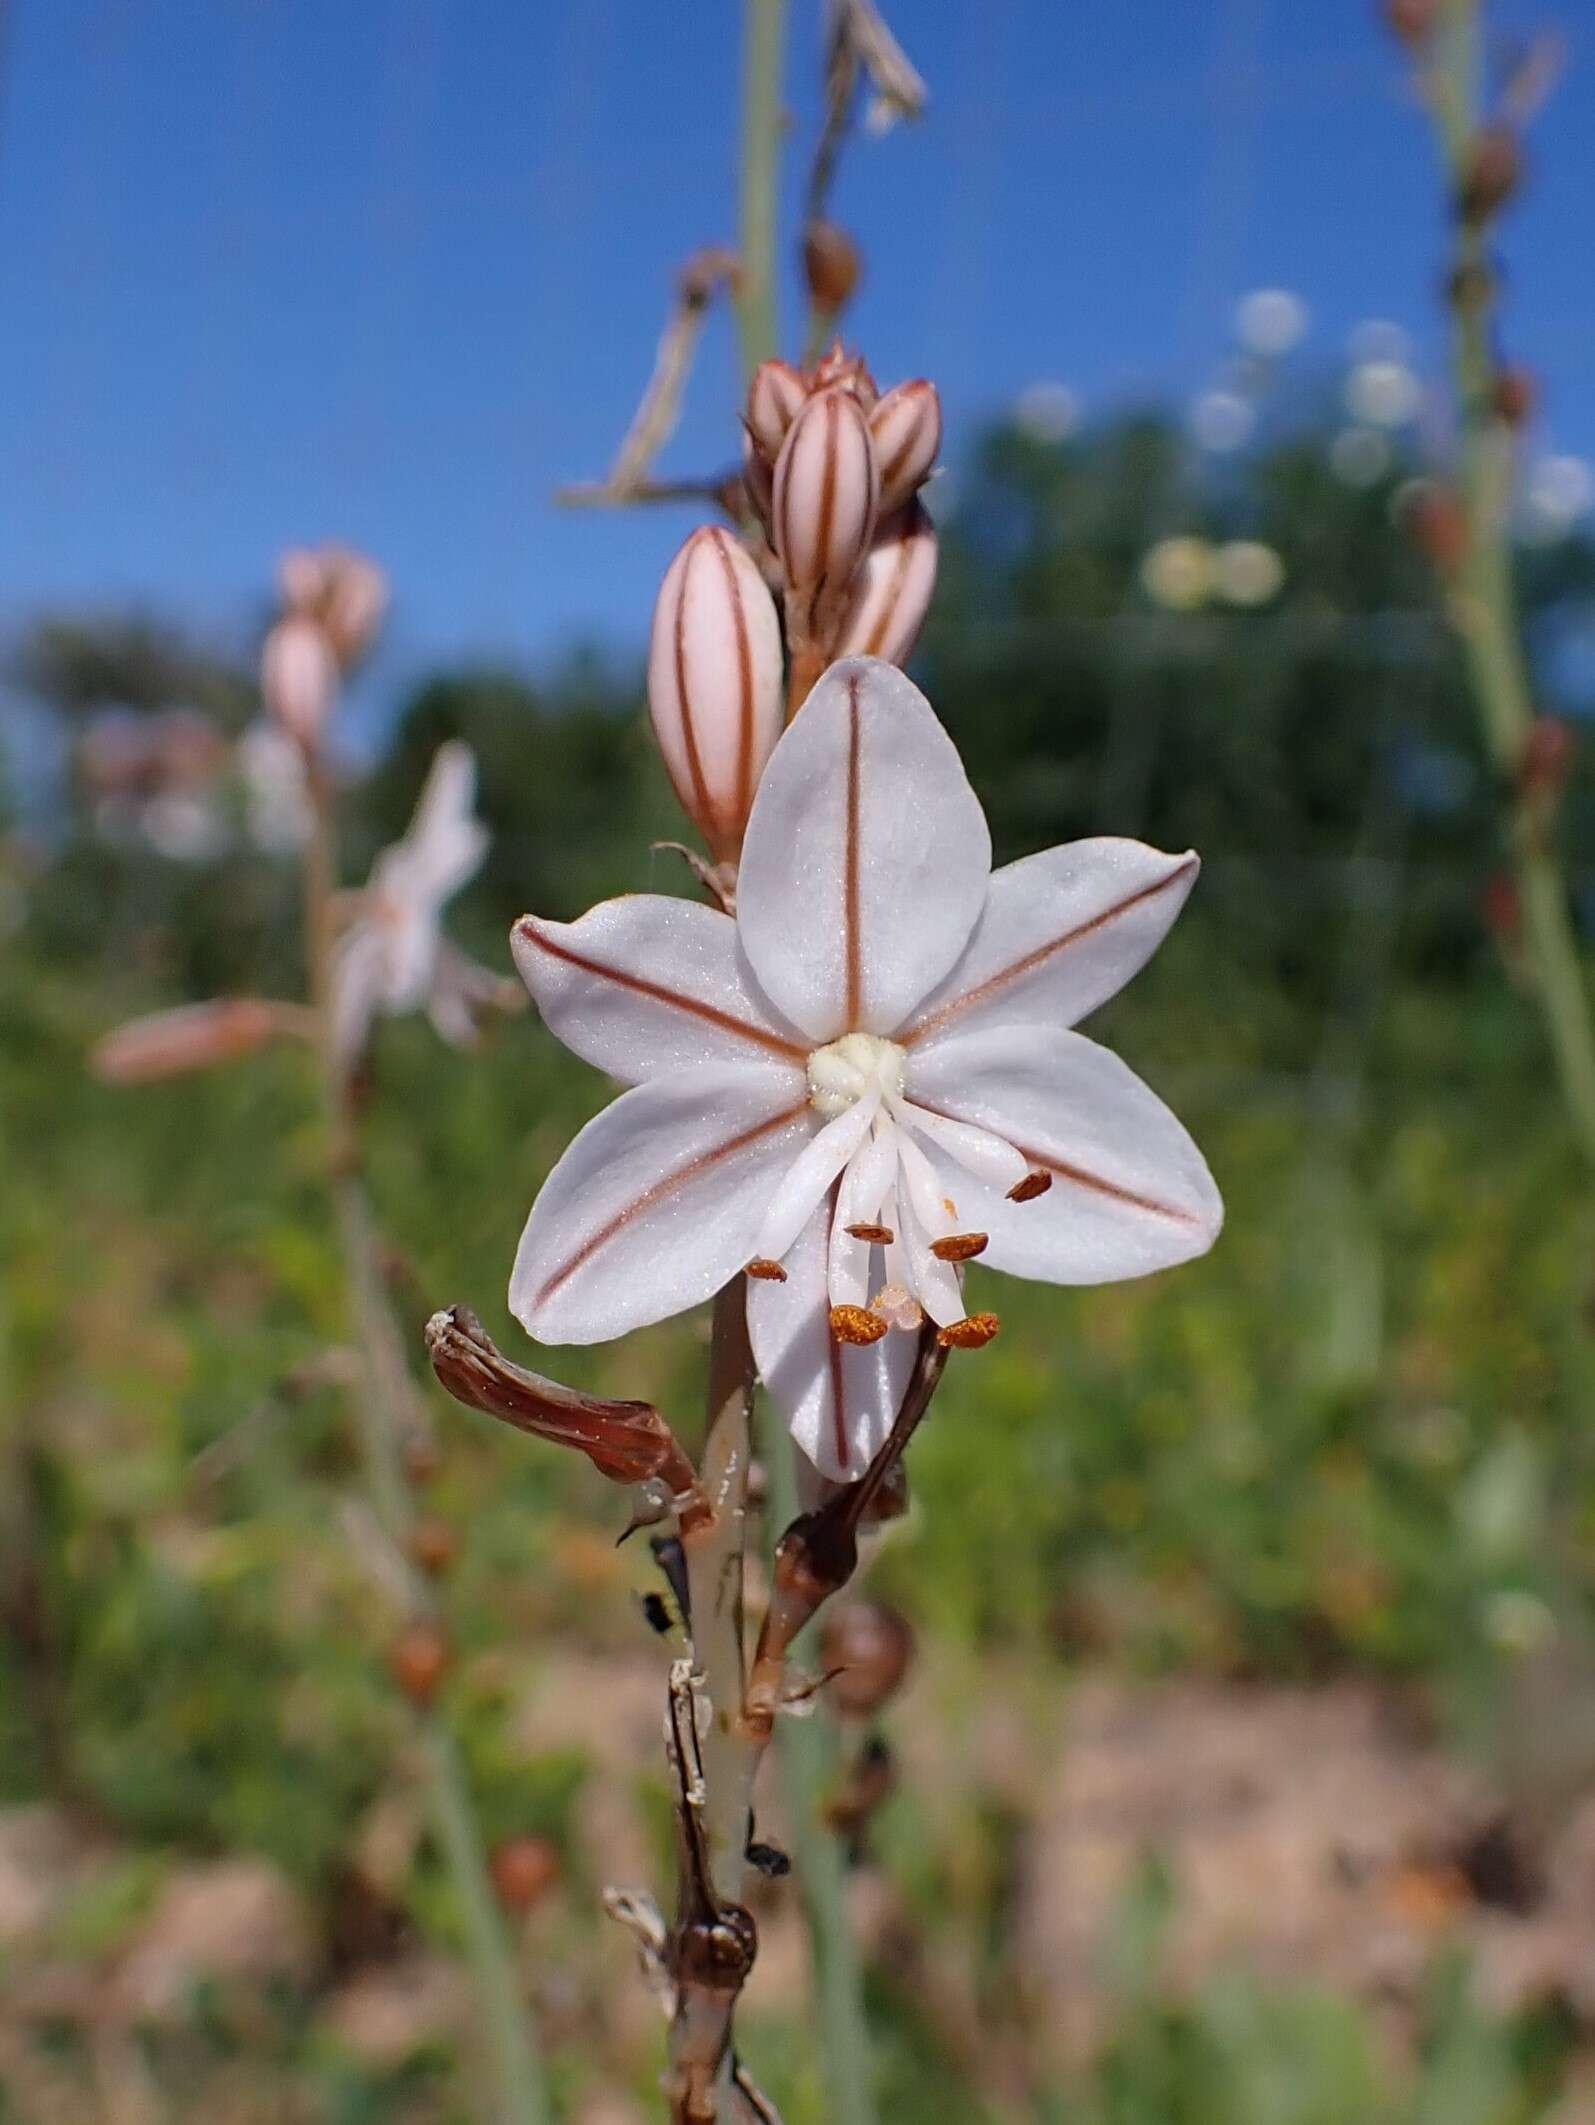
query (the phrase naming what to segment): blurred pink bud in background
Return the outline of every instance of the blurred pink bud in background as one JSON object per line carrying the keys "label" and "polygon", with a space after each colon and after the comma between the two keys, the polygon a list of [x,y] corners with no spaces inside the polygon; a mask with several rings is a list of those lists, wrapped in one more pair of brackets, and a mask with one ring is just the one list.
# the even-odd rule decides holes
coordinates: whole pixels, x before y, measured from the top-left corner
{"label": "blurred pink bud in background", "polygon": [[880,510],[883,516],[896,510],[918,490],[933,468],[941,444],[942,422],[939,395],[934,385],[925,379],[916,379],[896,386],[881,398],[870,413],[869,423],[880,466],[881,488]]}
{"label": "blurred pink bud in background", "polygon": [[320,621],[298,611],[292,611],[271,628],[262,647],[260,675],[261,694],[269,714],[308,750],[316,745],[335,701],[339,679],[338,663],[331,640]]}
{"label": "blurred pink bud in background", "polygon": [[863,559],[873,535],[879,503],[880,479],[876,453],[864,410],[849,390],[839,387],[822,390],[807,400],[790,427],[776,464],[772,511],[772,537],[788,583],[801,592],[843,591]]}
{"label": "blurred pink bud in background", "polygon": [[718,862],[736,857],[759,780],[781,731],[783,719],[782,648],[775,603],[755,563],[731,533],[721,528],[702,528],[690,536],[667,570],[654,611],[648,667],[648,696],[653,729],[675,792]]}
{"label": "blurred pink bud in background", "polygon": [[882,523],[855,582],[852,596],[833,648],[833,656],[872,655],[901,667],[912,653],[934,592],[938,560],[936,529],[917,498]]}
{"label": "blurred pink bud in background", "polygon": [[312,1015],[299,1005],[247,997],[211,1001],[172,1009],[130,1021],[106,1036],[90,1054],[90,1069],[100,1080],[120,1085],[151,1081],[239,1059],[281,1036],[311,1037]]}
{"label": "blurred pink bud in background", "polygon": [[286,550],[278,562],[279,589],[286,614],[317,621],[325,633],[340,667],[347,672],[367,650],[385,614],[388,598],[387,578],[377,564],[354,550],[329,543],[317,548],[299,548]]}
{"label": "blurred pink bud in background", "polygon": [[754,373],[749,392],[746,417],[747,427],[754,441],[772,464],[807,394],[807,386],[799,372],[783,361],[772,359],[761,363]]}

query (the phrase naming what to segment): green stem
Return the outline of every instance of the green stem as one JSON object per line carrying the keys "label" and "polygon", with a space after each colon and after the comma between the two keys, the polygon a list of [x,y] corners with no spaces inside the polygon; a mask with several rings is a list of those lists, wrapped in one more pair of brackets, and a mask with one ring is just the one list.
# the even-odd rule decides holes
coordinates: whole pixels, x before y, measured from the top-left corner
{"label": "green stem", "polygon": [[[847,1868],[841,1845],[824,1820],[822,1804],[835,1779],[838,1757],[833,1723],[821,1705],[807,1718],[785,1718],[779,1727],[782,1778],[795,1877],[801,1893],[813,1952],[815,2002],[822,2035],[820,2057],[827,2125],[876,2125],[877,2117],[861,1962],[848,1904]],[[772,1524],[786,1528],[798,1514],[796,1447],[780,1418],[769,1411],[765,1452]],[[799,1653],[808,1639],[807,1632],[797,1641]]]}
{"label": "green stem", "polygon": [[[415,1510],[403,1462],[403,1436],[424,1429],[424,1417],[381,1265],[378,1235],[357,1166],[358,1148],[333,1035],[336,856],[329,779],[319,761],[311,767],[313,829],[305,857],[305,920],[310,989],[317,1021],[329,1188],[338,1226],[348,1297],[362,1360],[357,1408],[365,1477],[379,1522],[394,1555],[403,1562],[412,1615],[426,1615],[437,1607],[434,1591],[410,1562]],[[428,1708],[416,1714],[430,1777],[434,1817],[464,1934],[476,1999],[497,2082],[496,2125],[548,2125],[551,2115],[528,2011],[520,1993],[512,1947],[493,1894],[485,1849],[456,1742],[440,1715]]]}
{"label": "green stem", "polygon": [[[1517,607],[1507,526],[1514,455],[1513,434],[1496,410],[1497,367],[1490,337],[1492,275],[1482,231],[1460,220],[1453,264],[1452,357],[1459,421],[1458,481],[1467,539],[1452,591],[1451,610],[1492,760],[1513,795],[1511,830],[1524,953],[1546,1029],[1568,1115],[1585,1156],[1595,1166],[1595,1031],[1562,864],[1544,797],[1523,787],[1522,767],[1536,712]],[[1451,0],[1437,29],[1430,87],[1436,127],[1453,197],[1458,189],[1482,115],[1478,0]]]}
{"label": "green stem", "polygon": [[775,274],[778,171],[783,125],[781,97],[786,0],[744,0],[744,31],[738,239],[740,276],[735,307],[745,378],[777,349]]}

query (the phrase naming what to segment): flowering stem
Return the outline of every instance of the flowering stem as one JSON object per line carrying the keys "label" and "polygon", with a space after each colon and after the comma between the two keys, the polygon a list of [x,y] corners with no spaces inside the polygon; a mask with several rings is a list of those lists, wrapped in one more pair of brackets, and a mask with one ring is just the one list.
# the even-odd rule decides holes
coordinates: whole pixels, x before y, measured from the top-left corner
{"label": "flowering stem", "polygon": [[777,179],[782,130],[781,93],[786,0],[745,0],[740,162],[739,279],[736,308],[745,377],[774,352],[777,338],[774,275],[776,248]]}
{"label": "flowering stem", "polygon": [[[809,1718],[784,1720],[781,1732],[781,1765],[794,1870],[801,1894],[813,1952],[815,2005],[823,2036],[820,2058],[828,2125],[875,2125],[876,2117],[861,1964],[848,1901],[846,1864],[840,1843],[822,1818],[823,1797],[835,1779],[838,1755],[832,1723],[821,1706]],[[778,1417],[767,1426],[766,1454],[770,1512],[775,1525],[789,1526],[798,1513],[796,1444]]]}
{"label": "flowering stem", "polygon": [[[1595,1035],[1564,875],[1544,795],[1529,787],[1523,769],[1536,712],[1516,605],[1507,524],[1514,455],[1513,432],[1497,406],[1498,369],[1490,338],[1493,277],[1480,219],[1459,214],[1451,278],[1451,349],[1458,413],[1459,489],[1466,537],[1449,600],[1490,754],[1512,793],[1511,838],[1525,957],[1546,1025],[1569,1118],[1587,1159],[1595,1166]],[[1453,196],[1459,192],[1482,115],[1478,0],[1449,0],[1436,30],[1429,81],[1431,109]]]}
{"label": "flowering stem", "polygon": [[[327,1182],[337,1220],[347,1293],[363,1365],[357,1406],[364,1467],[373,1507],[393,1553],[403,1563],[412,1618],[435,1612],[436,1596],[410,1562],[414,1510],[403,1461],[403,1431],[424,1432],[425,1420],[381,1267],[378,1237],[358,1169],[358,1149],[333,1025],[336,865],[330,782],[323,759],[310,762],[311,828],[304,859],[306,944],[326,1130]],[[417,1710],[439,1842],[450,1875],[498,2087],[496,2125],[548,2125],[550,2114],[530,2022],[519,1992],[512,1950],[492,1893],[483,1842],[456,1742],[439,1713],[428,1707]]]}

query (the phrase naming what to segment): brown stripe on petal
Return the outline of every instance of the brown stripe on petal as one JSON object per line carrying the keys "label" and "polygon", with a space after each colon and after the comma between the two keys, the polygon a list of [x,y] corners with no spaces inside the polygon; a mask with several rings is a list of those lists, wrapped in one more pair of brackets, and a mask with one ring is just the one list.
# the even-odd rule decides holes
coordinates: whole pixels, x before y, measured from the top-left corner
{"label": "brown stripe on petal", "polygon": [[534,1307],[542,1305],[603,1247],[636,1218],[739,1151],[799,1119],[807,1109],[807,1100],[759,1123],[688,1162],[647,1189],[611,1217],[547,1278],[532,1301]]}
{"label": "brown stripe on petal", "polygon": [[754,716],[754,694],[751,644],[741,585],[730,549],[729,535],[718,527],[713,534],[717,556],[725,575],[734,621],[739,691],[737,765],[731,829],[738,839],[747,819],[753,798]]}
{"label": "brown stripe on petal", "polygon": [[815,550],[809,575],[818,585],[824,582],[831,547],[838,483],[839,436],[838,430],[841,413],[841,395],[833,392],[826,395],[823,408],[826,425],[822,483]]}
{"label": "brown stripe on petal", "polygon": [[516,931],[556,960],[607,980],[632,993],[646,997],[741,1038],[785,1060],[802,1063],[805,1051],[775,1034],[698,999],[684,996],[659,984],[584,955],[543,935],[535,925],[535,918],[522,917]]}
{"label": "brown stripe on petal", "polygon": [[700,757],[688,693],[685,646],[685,626],[688,592],[693,565],[701,548],[695,540],[687,546],[678,585],[673,630],[674,667],[677,689],[677,706],[694,800],[685,806],[707,837],[712,834],[715,812]]}
{"label": "brown stripe on petal", "polygon": [[980,1003],[1041,964],[1173,886],[1196,865],[1195,855],[1186,857],[1169,873],[1061,936],[1038,947],[898,1035],[899,1044],[907,1047],[923,1038],[925,1034]]}
{"label": "brown stripe on petal", "polygon": [[855,671],[848,676],[849,725],[844,856],[845,1019],[848,1030],[858,1029],[862,1007],[861,881],[860,868],[861,724],[859,705],[860,675]]}

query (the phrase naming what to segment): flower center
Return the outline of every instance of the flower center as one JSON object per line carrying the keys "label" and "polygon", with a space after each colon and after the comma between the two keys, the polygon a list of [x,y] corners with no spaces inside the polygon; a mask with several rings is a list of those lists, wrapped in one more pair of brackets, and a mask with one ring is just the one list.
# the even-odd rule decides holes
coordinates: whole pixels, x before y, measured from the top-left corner
{"label": "flower center", "polygon": [[904,1049],[882,1037],[862,1033],[850,1033],[810,1053],[806,1064],[811,1105],[827,1120],[840,1116],[874,1089],[887,1098],[901,1098],[904,1085]]}

